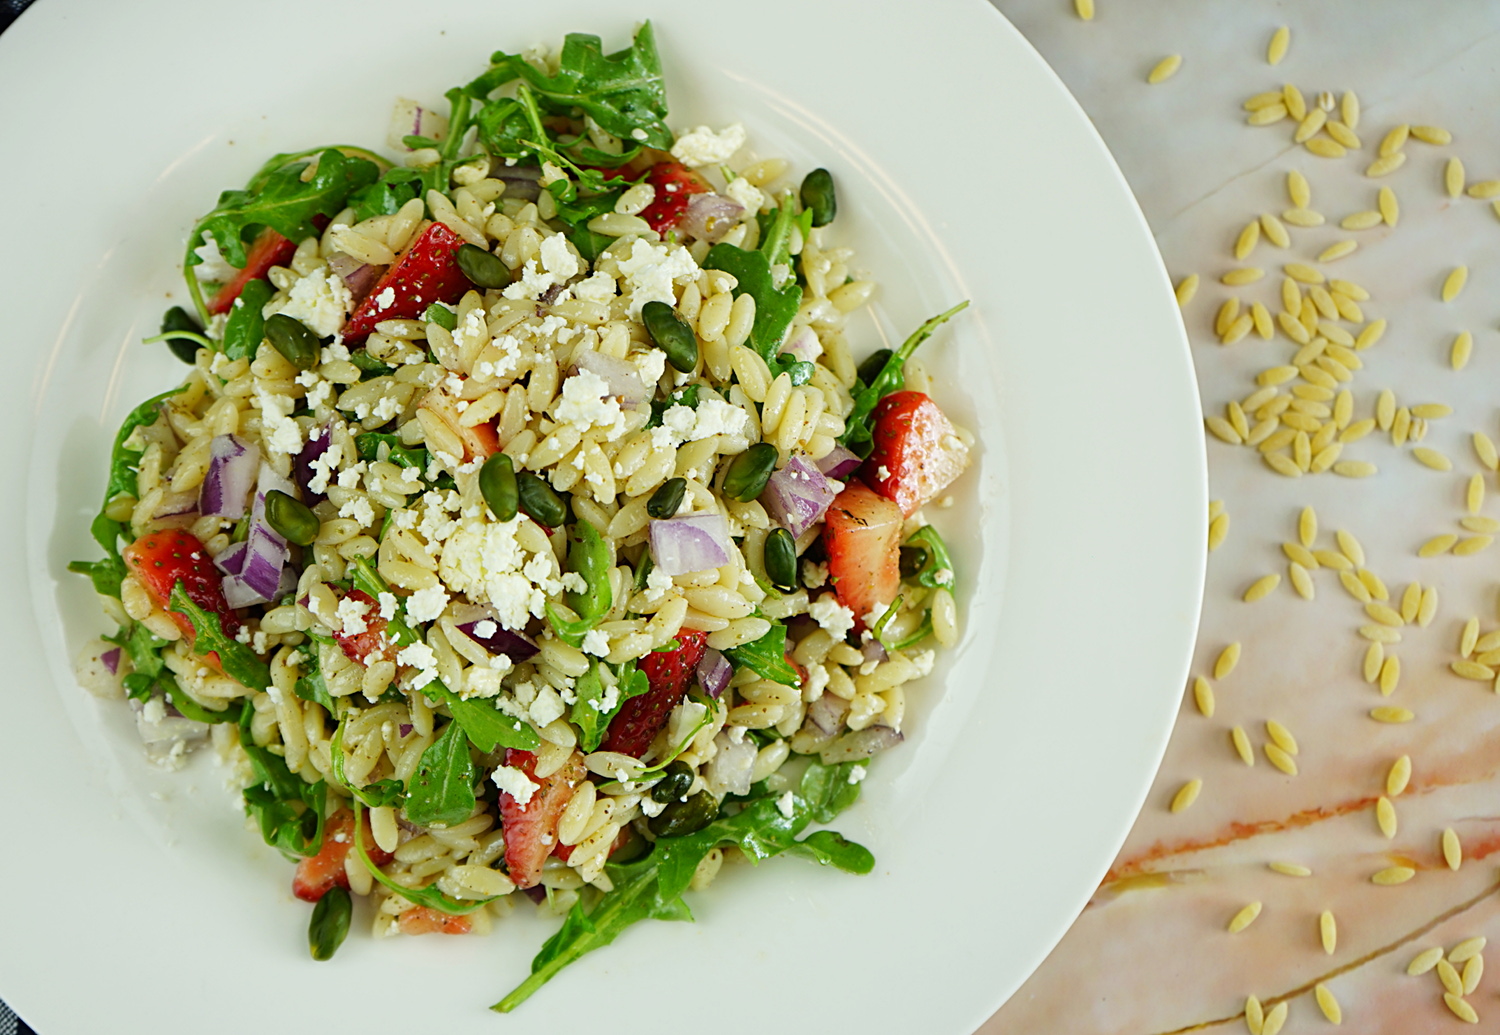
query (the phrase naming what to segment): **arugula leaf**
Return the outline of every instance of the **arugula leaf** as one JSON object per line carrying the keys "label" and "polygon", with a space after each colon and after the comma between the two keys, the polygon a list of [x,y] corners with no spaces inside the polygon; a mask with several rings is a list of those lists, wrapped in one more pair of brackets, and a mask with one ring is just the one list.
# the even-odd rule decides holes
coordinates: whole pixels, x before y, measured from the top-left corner
{"label": "arugula leaf", "polygon": [[334,784],[346,792],[354,799],[372,807],[389,805],[398,806],[404,801],[405,790],[401,781],[393,778],[381,780],[363,787],[355,787],[350,784],[345,773],[346,757],[343,747],[344,722],[340,721],[331,742],[331,765]]}
{"label": "arugula leaf", "polygon": [[255,279],[246,283],[240,294],[231,307],[225,321],[222,350],[228,359],[253,358],[264,337],[265,318],[262,314],[263,307],[274,296],[274,289],[267,279]]}
{"label": "arugula leaf", "polygon": [[319,233],[312,219],[318,215],[331,217],[340,211],[352,193],[374,182],[381,173],[377,164],[364,158],[346,155],[331,147],[318,153],[316,172],[305,182],[301,179],[310,162],[294,160],[268,171],[265,167],[244,189],[223,191],[214,210],[200,220],[190,237],[189,254],[197,258],[194,250],[205,235],[213,237],[227,263],[242,270],[247,261],[246,245],[261,226],[268,226],[294,242]]}
{"label": "arugula leaf", "polygon": [[470,753],[470,744],[459,722],[454,721],[447,724],[436,740],[424,751],[410,783],[405,809],[408,820],[421,826],[450,826],[467,820],[473,812],[476,802],[474,791],[475,769]]}
{"label": "arugula leaf", "polygon": [[699,403],[699,385],[692,384],[673,392],[666,400],[651,402],[651,414],[647,427],[651,428],[661,425],[665,412],[674,406],[680,405],[695,409]]}
{"label": "arugula leaf", "polygon": [[[799,794],[810,803],[813,822],[826,824],[857,801],[862,787],[863,774],[868,768],[868,758],[829,766],[814,761],[805,772],[799,786]],[[860,771],[860,776],[853,776],[856,770]]]}
{"label": "arugula leaf", "polygon": [[299,651],[302,657],[305,673],[297,679],[294,685],[294,692],[298,698],[320,706],[331,715],[337,715],[337,708],[321,672],[316,648],[310,644],[304,644]]}
{"label": "arugula leaf", "polygon": [[173,676],[163,673],[156,679],[156,684],[162,688],[166,701],[174,707],[184,718],[206,724],[214,724],[238,720],[236,713],[228,708],[215,710],[206,707],[192,698],[182,689]]}
{"label": "arugula leaf", "polygon": [[291,772],[282,757],[254,743],[250,730],[254,709],[248,698],[242,707],[239,719],[239,740],[252,766],[253,782],[242,791],[247,814],[256,819],[266,843],[278,849],[291,861],[317,854],[321,848],[327,809],[326,785],[322,779],[311,785]]}
{"label": "arugula leaf", "polygon": [[[650,690],[648,675],[638,669],[634,661],[626,661],[616,673],[591,656],[589,671],[578,679],[574,688],[576,696],[570,718],[579,731],[579,744],[585,753],[597,750],[612,720],[627,700],[646,694]],[[611,703],[605,705],[611,691],[615,693]]]}
{"label": "arugula leaf", "polygon": [[721,242],[710,249],[702,265],[703,269],[719,269],[734,275],[737,282],[733,290],[734,297],[749,293],[757,304],[748,343],[769,365],[774,376],[797,361],[795,356],[780,354],[780,348],[801,304],[802,288],[791,276],[779,289],[775,286],[771,262],[764,251],[749,251]]}
{"label": "arugula leaf", "polygon": [[923,565],[911,579],[926,588],[945,588],[952,591],[955,585],[956,571],[950,554],[943,539],[933,526],[925,525],[910,536],[904,546],[922,549],[925,555]]}
{"label": "arugula leaf", "polygon": [[403,444],[399,435],[373,432],[365,432],[355,436],[355,443],[359,459],[366,462],[376,461],[379,457],[379,446],[384,443],[388,448],[387,459],[399,467],[412,467],[425,471],[429,459],[427,451],[420,447],[410,447]]}
{"label": "arugula leaf", "polygon": [[[536,731],[524,721],[500,712],[491,700],[479,698],[463,699],[435,678],[420,689],[425,695],[446,704],[451,715],[481,752],[489,753],[499,746],[523,750],[535,750],[541,743]],[[354,558],[349,572],[354,586],[378,601],[381,594],[389,592],[389,586],[367,557]],[[404,619],[404,603],[395,616],[388,621],[386,633],[399,647],[405,647],[422,639]]]}
{"label": "arugula leaf", "polygon": [[354,210],[354,221],[358,222],[379,215],[392,215],[409,201],[421,195],[423,190],[422,176],[419,170],[402,166],[397,166],[387,170],[373,183],[354,192],[349,199],[349,204]]}
{"label": "arugula leaf", "polygon": [[[624,141],[633,141],[666,151],[675,139],[664,121],[667,114],[665,87],[651,23],[646,21],[637,32],[630,47],[606,56],[598,36],[578,33],[567,34],[559,56],[557,74],[549,76],[517,55],[497,52],[491,57],[491,68],[468,86],[468,93],[481,100],[506,83],[519,78],[535,93],[538,105],[550,114],[571,115],[578,111],[589,116],[600,128]],[[515,117],[503,111],[490,119],[504,127]]]}
{"label": "arugula leaf", "polygon": [[423,317],[425,321],[435,323],[451,332],[456,329],[457,323],[455,310],[441,303],[433,302],[424,312]]}
{"label": "arugula leaf", "polygon": [[362,347],[350,353],[350,361],[365,374],[382,375],[391,373],[394,368],[380,361]]}
{"label": "arugula leaf", "polygon": [[222,670],[228,675],[250,689],[264,691],[271,685],[269,667],[249,647],[234,640],[225,635],[218,615],[205,611],[188,597],[180,580],[174,586],[169,599],[170,609],[184,615],[193,626],[196,636],[193,646],[194,653],[201,656],[211,652],[217,652]]}
{"label": "arugula leaf", "polygon": [[572,646],[580,646],[586,633],[593,629],[611,608],[613,600],[609,578],[610,560],[610,547],[590,522],[581,519],[574,522],[569,531],[568,569],[585,581],[584,591],[567,590],[564,599],[577,617],[572,619],[562,610],[549,602],[546,607],[547,616],[559,638]]}
{"label": "arugula leaf", "polygon": [[75,561],[68,565],[68,571],[89,576],[97,593],[119,598],[120,584],[126,572],[119,548],[119,542],[127,533],[128,525],[109,518],[104,510],[112,500],[121,495],[136,496],[138,492],[137,470],[144,452],[127,448],[126,442],[137,428],[154,423],[158,419],[161,403],[186,389],[183,385],[152,397],[139,405],[128,414],[115,435],[101,510],[91,522],[90,534],[106,553],[104,560],[91,562]]}
{"label": "arugula leaf", "polygon": [[827,767],[813,762],[791,800],[791,816],[784,815],[776,797],[769,795],[751,802],[737,815],[721,818],[695,834],[657,840],[653,852],[636,862],[606,866],[615,889],[603,895],[592,910],[585,911],[582,901],[576,903],[559,930],[543,946],[534,959],[530,976],[491,1008],[499,1012],[510,1012],[565,967],[593,950],[610,944],[625,928],[643,919],[692,920],[691,912],[682,898],[700,861],[720,844],[737,844],[754,863],[786,851],[855,873],[868,873],[875,862],[868,850],[830,831],[820,831],[799,842],[796,837],[815,819],[831,818],[856,798],[859,784],[848,784],[849,764]]}
{"label": "arugula leaf", "polygon": [[933,633],[933,626],[930,607],[925,613],[923,621],[919,627],[906,637],[889,645],[888,650],[904,651],[920,643]]}
{"label": "arugula leaf", "polygon": [[840,440],[841,444],[863,456],[867,456],[873,443],[870,414],[883,397],[904,388],[904,365],[920,345],[928,339],[939,327],[969,305],[966,300],[924,322],[889,358],[874,379],[854,395],[854,405],[846,421],[846,429]]}
{"label": "arugula leaf", "polygon": [[800,687],[801,681],[796,669],[786,660],[786,629],[784,625],[773,622],[769,631],[757,640],[723,651],[725,656],[735,668],[748,667],[763,677],[789,686]]}
{"label": "arugula leaf", "polygon": [[356,799],[351,803],[355,816],[353,845],[357,856],[375,880],[410,901],[455,916],[473,912],[494,900],[497,896],[475,900],[461,901],[446,896],[435,886],[420,888],[410,888],[396,882],[372,863],[364,847],[362,836],[364,824],[362,820],[362,804]]}

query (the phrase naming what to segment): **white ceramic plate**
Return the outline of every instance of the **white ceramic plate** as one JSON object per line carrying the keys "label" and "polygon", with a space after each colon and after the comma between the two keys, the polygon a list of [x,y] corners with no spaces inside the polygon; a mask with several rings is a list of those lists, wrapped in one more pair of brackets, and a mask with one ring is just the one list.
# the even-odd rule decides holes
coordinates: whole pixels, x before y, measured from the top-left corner
{"label": "white ceramic plate", "polygon": [[[266,1027],[482,1031],[567,1021],[652,1033],[690,1016],[722,1032],[969,1032],[1021,983],[1085,902],[1137,811],[1163,748],[1186,672],[1203,577],[1205,486],[1198,407],[1180,323],[1147,228],[1105,149],[1060,83],[1007,22],[978,0],[922,4],[922,15],[877,14],[861,0],[771,0],[747,9],[665,0],[629,13],[604,0],[555,5],[470,0],[222,3],[199,0],[41,0],[0,41],[0,196],[6,200],[6,343],[17,367],[0,385],[13,504],[0,511],[7,667],[0,787],[7,836],[0,877],[8,892],[0,945],[0,993],[42,1032],[260,1032]],[[489,53],[588,30],[621,47],[638,13],[656,20],[677,126],[744,121],[757,151],[833,169],[841,187],[840,229],[883,285],[876,318],[857,329],[857,348],[871,350],[963,297],[975,303],[927,353],[944,406],[979,435],[979,460],[941,520],[959,556],[965,639],[912,699],[906,745],[878,760],[863,799],[837,826],[875,850],[877,872],[859,879],[789,859],[729,872],[694,902],[698,924],[643,924],[568,970],[508,1020],[483,1010],[521,979],[551,925],[520,909],[487,939],[351,939],[331,964],[308,961],[305,906],[289,896],[289,867],[250,833],[211,763],[168,776],[146,766],[123,707],[96,703],[72,682],[71,659],[104,625],[84,580],[64,573],[67,560],[96,553],[87,535],[111,433],[127,408],[180,376],[165,348],[137,345],[181,291],[175,265],[192,219],[273,152],[332,142],[379,143],[396,93],[434,101],[482,68]]]}

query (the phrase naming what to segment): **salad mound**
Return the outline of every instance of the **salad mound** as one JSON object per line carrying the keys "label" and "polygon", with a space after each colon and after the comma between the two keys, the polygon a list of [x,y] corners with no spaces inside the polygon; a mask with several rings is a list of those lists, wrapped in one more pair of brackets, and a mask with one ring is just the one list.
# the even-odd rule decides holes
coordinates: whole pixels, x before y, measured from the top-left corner
{"label": "salad mound", "polygon": [[315,960],[334,955],[360,906],[376,935],[484,932],[524,897],[566,919],[498,1010],[511,1010],[562,968],[640,919],[691,919],[684,893],[706,887],[724,863],[795,854],[857,874],[873,868],[870,851],[822,828],[856,800],[870,758],[902,741],[907,685],[931,673],[936,648],[957,640],[954,562],[924,513],[967,468],[973,441],[938,406],[915,350],[967,303],[932,317],[899,346],[855,362],[846,323],[874,292],[832,237],[839,205],[833,175],[817,168],[794,184],[782,159],[752,159],[743,126],[672,132],[650,23],[620,52],[605,55],[597,36],[569,34],[559,52],[496,53],[483,75],[447,93],[448,114],[398,101],[389,145],[398,162],[346,145],[276,155],[192,228],[184,262],[191,309],[172,308],[155,338],[191,367],[182,383],[133,409],[115,436],[102,508],[90,528],[105,557],[69,566],[90,577],[118,631],[94,645],[79,668],[85,686],[129,702],[151,759],[172,767],[205,741],[231,769],[253,826],[294,864],[293,892],[312,904],[308,944]]}

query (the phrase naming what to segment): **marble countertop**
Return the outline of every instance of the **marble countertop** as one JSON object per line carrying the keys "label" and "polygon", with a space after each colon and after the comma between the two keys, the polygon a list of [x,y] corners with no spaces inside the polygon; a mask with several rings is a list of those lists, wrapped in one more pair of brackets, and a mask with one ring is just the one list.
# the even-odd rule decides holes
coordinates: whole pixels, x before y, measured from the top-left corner
{"label": "marble countertop", "polygon": [[[1462,1004],[1444,1002],[1443,965],[1415,977],[1406,972],[1418,953],[1500,933],[1500,874],[1489,856],[1500,848],[1500,683],[1456,675],[1465,627],[1475,618],[1480,637],[1500,629],[1499,550],[1464,526],[1474,474],[1485,492],[1476,515],[1500,519],[1500,485],[1472,443],[1476,431],[1500,442],[1499,219],[1490,201],[1446,193],[1447,160],[1460,158],[1469,184],[1500,177],[1500,128],[1491,110],[1500,75],[1500,4],[1463,2],[1096,1],[1093,21],[1079,19],[1070,0],[995,0],[1080,100],[1135,191],[1175,283],[1196,272],[1202,285],[1183,309],[1206,415],[1230,418],[1225,405],[1255,393],[1260,372],[1291,363],[1300,346],[1281,330],[1221,345],[1214,318],[1228,297],[1282,311],[1283,266],[1300,262],[1364,288],[1369,297],[1331,323],[1354,336],[1378,318],[1389,323],[1379,342],[1354,354],[1349,424],[1376,417],[1380,392],[1392,390],[1397,408],[1442,403],[1452,415],[1428,418],[1421,443],[1380,428],[1344,445],[1338,459],[1372,463],[1379,473],[1359,479],[1326,471],[1293,478],[1274,472],[1256,447],[1209,439],[1210,496],[1229,514],[1227,538],[1211,555],[1194,672],[1212,686],[1212,716],[1201,711],[1189,684],[1167,754],[1142,812],[1098,893],[1039,970],[979,1032],[1137,1034],[1257,1030],[1246,997],[1258,997],[1271,1035],[1285,1003],[1283,1033],[1329,1030],[1316,988],[1349,1028],[1364,1033],[1465,1030]],[[1243,101],[1291,82],[1313,106],[1322,91],[1359,96],[1358,150],[1326,159],[1293,142],[1294,122],[1249,127]],[[1366,626],[1379,625],[1334,569],[1348,552],[1386,588],[1400,641],[1383,644],[1389,694],[1365,680]],[[1247,222],[1289,209],[1288,171],[1305,174],[1322,227],[1289,226],[1289,249],[1262,240],[1238,263],[1234,246]],[[1401,124],[1439,125],[1453,134],[1447,146],[1408,140],[1404,165],[1380,179],[1365,175],[1388,131]],[[1318,517],[1311,601],[1295,592],[1284,542],[1299,543],[1299,515],[1310,506]],[[1500,979],[1482,977],[1463,997],[1483,1030],[1500,1030]],[[1382,185],[1399,199],[1398,224],[1341,230],[1346,216],[1375,209]],[[1279,723],[1297,740],[1293,776],[1271,764],[1267,721]],[[1464,555],[1418,556],[1423,544],[1444,533],[1471,540]],[[1290,26],[1290,49],[1276,68],[1267,63],[1267,43],[1280,25]],[[1218,278],[1241,265],[1266,270],[1258,283],[1228,288]],[[1182,55],[1180,71],[1151,86],[1146,75],[1167,54]],[[1450,270],[1468,266],[1467,287],[1451,302],[1440,297]],[[1460,372],[1450,364],[1453,341],[1469,331],[1473,356]],[[1406,755],[1411,779],[1399,795],[1387,787],[1390,768]],[[1216,658],[1232,642],[1242,646],[1234,671],[1215,678]],[[1255,603],[1241,599],[1252,583],[1274,573],[1280,585]],[[1463,852],[1456,871],[1445,862],[1440,839],[1451,828]],[[1203,781],[1196,802],[1174,813],[1173,800],[1189,781]],[[1352,255],[1320,263],[1322,251],[1343,239],[1358,242]],[[1231,934],[1230,921],[1252,902],[1262,904],[1254,923]],[[1411,606],[1429,586],[1436,608],[1423,626]],[[1404,884],[1377,884],[1371,877],[1397,867],[1414,872]],[[1150,399],[1119,400],[1120,430],[1128,435],[1131,411]],[[1406,709],[1410,722],[1377,722],[1372,709]],[[1255,765],[1242,762],[1231,737],[1243,728]],[[1376,814],[1385,795],[1395,818],[1388,838]],[[1271,862],[1306,867],[1307,877],[1276,872]],[[1464,950],[1448,980],[1464,983]],[[1316,424],[1337,416],[1303,405]],[[1337,931],[1325,950],[1323,913]]]}

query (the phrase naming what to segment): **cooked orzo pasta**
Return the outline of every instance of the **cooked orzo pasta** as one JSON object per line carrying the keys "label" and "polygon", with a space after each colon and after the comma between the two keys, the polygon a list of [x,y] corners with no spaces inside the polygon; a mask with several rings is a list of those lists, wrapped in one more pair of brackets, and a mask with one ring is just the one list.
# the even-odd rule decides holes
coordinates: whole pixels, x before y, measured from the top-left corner
{"label": "cooked orzo pasta", "polygon": [[899,349],[856,361],[845,322],[873,293],[834,238],[835,181],[819,168],[790,188],[786,161],[750,158],[741,125],[672,134],[650,25],[623,52],[605,55],[596,36],[570,35],[559,52],[497,53],[483,76],[448,93],[449,116],[399,101],[390,143],[400,163],[348,146],[277,155],[194,227],[185,263],[194,312],[172,309],[158,337],[192,368],[183,383],[133,410],[115,440],[104,504],[91,529],[107,557],[78,563],[121,628],[87,656],[85,683],[131,704],[154,759],[171,764],[207,738],[241,779],[246,810],[266,840],[295,862],[294,893],[315,904],[308,937],[315,959],[336,951],[360,897],[376,934],[484,931],[522,893],[569,919],[499,1009],[511,1009],[565,965],[639,918],[687,918],[682,892],[707,886],[724,861],[795,852],[856,873],[871,869],[871,853],[827,830],[797,837],[854,802],[869,757],[902,741],[907,689],[959,635],[953,566],[942,539],[921,514],[967,467],[972,440],[935,405],[912,351],[962,305],[928,321]]}

